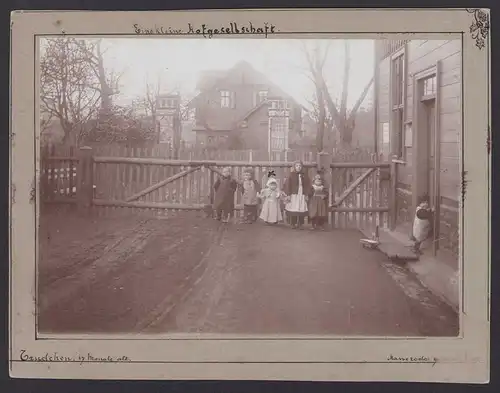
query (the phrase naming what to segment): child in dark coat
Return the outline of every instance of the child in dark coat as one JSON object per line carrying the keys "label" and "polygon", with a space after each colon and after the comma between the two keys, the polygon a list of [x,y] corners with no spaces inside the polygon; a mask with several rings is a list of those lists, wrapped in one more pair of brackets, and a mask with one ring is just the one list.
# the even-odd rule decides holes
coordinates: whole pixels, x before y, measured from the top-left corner
{"label": "child in dark coat", "polygon": [[311,220],[313,230],[314,229],[320,229],[324,230],[326,228],[324,226],[327,221],[328,217],[328,201],[329,195],[327,187],[325,185],[321,175],[317,174],[314,178],[313,183],[310,189],[309,196],[309,216]]}
{"label": "child in dark coat", "polygon": [[309,179],[301,161],[296,161],[293,165],[292,170],[284,185],[284,192],[287,197],[287,203],[285,207],[287,217],[290,217],[290,223],[293,228],[301,228],[304,223],[304,218],[308,213],[308,208],[307,204],[308,194],[311,185]]}
{"label": "child in dark coat", "polygon": [[222,170],[222,176],[218,178],[214,185],[215,194],[214,203],[214,209],[216,213],[216,219],[225,223],[229,222],[229,218],[233,216],[234,210],[234,194],[237,188],[237,182],[231,176],[231,169],[227,167]]}

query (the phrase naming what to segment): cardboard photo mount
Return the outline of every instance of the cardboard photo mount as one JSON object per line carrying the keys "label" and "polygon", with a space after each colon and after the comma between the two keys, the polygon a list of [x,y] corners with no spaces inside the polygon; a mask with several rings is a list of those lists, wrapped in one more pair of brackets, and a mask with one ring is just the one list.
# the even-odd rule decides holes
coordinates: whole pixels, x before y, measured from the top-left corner
{"label": "cardboard photo mount", "polygon": [[[15,11],[11,17],[11,139],[10,270],[9,355],[11,376],[29,378],[139,379],[176,379],[402,381],[484,383],[489,380],[490,206],[490,66],[489,11],[465,9],[310,9],[284,10],[251,10],[151,12]],[[36,326],[36,267],[38,200],[39,159],[38,40],[47,35],[126,37],[141,39],[181,38],[230,39],[235,37],[253,39],[312,38],[361,39],[459,39],[462,44],[462,92],[462,125],[461,146],[462,200],[460,208],[460,336],[455,338],[424,338],[296,336],[169,335],[97,336],[91,335],[39,337]],[[262,26],[258,36],[231,30],[234,23],[240,26]]]}

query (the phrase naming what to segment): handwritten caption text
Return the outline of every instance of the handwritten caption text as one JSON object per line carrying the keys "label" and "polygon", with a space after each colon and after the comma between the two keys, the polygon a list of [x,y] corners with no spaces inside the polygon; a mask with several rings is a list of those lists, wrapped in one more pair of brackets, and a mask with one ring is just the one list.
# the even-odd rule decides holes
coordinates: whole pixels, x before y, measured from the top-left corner
{"label": "handwritten caption text", "polygon": [[91,353],[82,354],[78,354],[73,356],[62,355],[57,352],[47,352],[42,355],[33,355],[29,353],[25,350],[20,350],[20,360],[28,362],[49,362],[56,363],[60,362],[65,363],[78,363],[82,364],[87,363],[112,363],[129,362],[132,360],[126,356],[97,356]]}
{"label": "handwritten caption text", "polygon": [[188,23],[187,29],[173,28],[169,26],[159,26],[155,25],[151,27],[145,27],[138,24],[133,25],[135,33],[139,35],[199,35],[209,39],[215,36],[228,35],[248,34],[253,35],[262,35],[266,38],[271,34],[275,34],[277,30],[275,25],[266,22],[262,25],[254,25],[251,21],[247,24],[242,25],[235,22],[231,22],[226,25],[223,25],[216,28],[203,24],[200,26],[195,26],[190,23]]}

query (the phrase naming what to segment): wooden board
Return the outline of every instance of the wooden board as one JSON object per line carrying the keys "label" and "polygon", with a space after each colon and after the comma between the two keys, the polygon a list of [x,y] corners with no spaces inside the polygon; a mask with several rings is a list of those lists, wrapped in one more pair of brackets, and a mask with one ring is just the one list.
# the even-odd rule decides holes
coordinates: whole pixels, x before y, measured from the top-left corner
{"label": "wooden board", "polygon": [[413,252],[410,248],[400,243],[394,242],[381,242],[378,247],[379,250],[385,254],[388,258],[392,260],[405,261],[413,261],[419,259],[418,255]]}

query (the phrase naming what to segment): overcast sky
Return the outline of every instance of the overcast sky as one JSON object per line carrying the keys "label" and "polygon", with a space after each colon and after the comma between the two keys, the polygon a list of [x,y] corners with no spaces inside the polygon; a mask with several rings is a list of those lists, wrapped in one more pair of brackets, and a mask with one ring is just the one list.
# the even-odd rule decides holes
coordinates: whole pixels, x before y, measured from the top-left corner
{"label": "overcast sky", "polygon": [[[102,45],[105,50],[105,67],[122,73],[120,95],[116,98],[117,104],[127,104],[134,98],[144,93],[146,80],[153,82],[161,75],[162,89],[165,93],[178,86],[184,96],[192,96],[194,91],[199,72],[208,69],[228,69],[241,60],[246,60],[258,70],[264,73],[275,83],[303,104],[309,106],[307,102],[314,95],[314,86],[301,69],[307,68],[307,63],[300,40],[282,39],[193,39],[140,38],[104,38]],[[351,73],[349,87],[348,105],[352,106],[374,73],[374,40],[351,40]],[[344,49],[343,40],[332,40],[324,74],[332,92],[340,94],[343,75]],[[365,101],[364,106],[370,106],[372,98],[370,93]],[[314,40],[305,40],[309,46],[314,46]],[[327,40],[322,40],[321,45],[325,45]]]}

